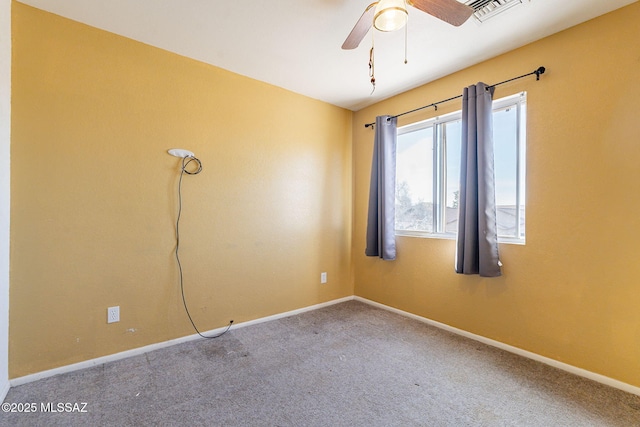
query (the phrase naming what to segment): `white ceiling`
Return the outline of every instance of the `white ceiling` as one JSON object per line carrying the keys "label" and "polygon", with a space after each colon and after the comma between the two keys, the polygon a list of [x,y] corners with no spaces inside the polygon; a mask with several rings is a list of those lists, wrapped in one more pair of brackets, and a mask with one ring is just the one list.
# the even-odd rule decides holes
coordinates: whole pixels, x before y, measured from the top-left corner
{"label": "white ceiling", "polygon": [[[393,33],[375,33],[375,62],[376,90],[372,95],[368,67],[371,31],[356,50],[342,50],[341,45],[355,23],[371,0],[60,0],[21,0],[21,2],[71,19],[222,68],[354,111],[536,40],[637,1],[633,0],[527,0],[481,24],[472,18],[460,27],[454,27],[413,8],[409,8],[408,47],[408,63],[404,65],[404,30]],[[534,64],[550,67],[554,64]]]}

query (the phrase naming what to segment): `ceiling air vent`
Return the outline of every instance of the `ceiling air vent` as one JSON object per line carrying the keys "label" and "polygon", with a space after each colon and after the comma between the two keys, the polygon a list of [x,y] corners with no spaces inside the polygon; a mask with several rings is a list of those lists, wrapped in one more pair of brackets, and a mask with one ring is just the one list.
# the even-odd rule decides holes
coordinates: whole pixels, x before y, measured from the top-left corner
{"label": "ceiling air vent", "polygon": [[523,3],[525,0],[472,0],[464,2],[475,10],[474,16],[478,21],[483,22],[500,13],[516,5]]}

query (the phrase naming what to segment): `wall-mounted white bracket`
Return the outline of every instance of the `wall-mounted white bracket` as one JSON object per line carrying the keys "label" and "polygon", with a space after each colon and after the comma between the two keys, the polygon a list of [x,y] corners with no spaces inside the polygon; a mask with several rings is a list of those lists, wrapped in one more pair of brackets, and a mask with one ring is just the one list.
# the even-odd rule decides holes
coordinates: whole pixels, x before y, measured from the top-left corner
{"label": "wall-mounted white bracket", "polygon": [[168,153],[173,156],[182,158],[189,157],[195,157],[193,152],[183,149],[171,149],[167,151],[169,152]]}

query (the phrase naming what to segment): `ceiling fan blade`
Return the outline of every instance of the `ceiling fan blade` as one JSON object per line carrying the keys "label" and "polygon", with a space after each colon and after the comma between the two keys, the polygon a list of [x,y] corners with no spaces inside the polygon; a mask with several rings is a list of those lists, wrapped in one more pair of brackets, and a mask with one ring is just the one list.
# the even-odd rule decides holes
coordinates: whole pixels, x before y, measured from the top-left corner
{"label": "ceiling fan blade", "polygon": [[377,3],[376,1],[367,7],[342,45],[342,49],[356,49],[371,27],[373,22],[373,17]]}
{"label": "ceiling fan blade", "polygon": [[459,26],[468,20],[470,16],[474,13],[474,9],[467,5],[461,3],[455,0],[408,0],[408,3],[414,7],[454,26]]}

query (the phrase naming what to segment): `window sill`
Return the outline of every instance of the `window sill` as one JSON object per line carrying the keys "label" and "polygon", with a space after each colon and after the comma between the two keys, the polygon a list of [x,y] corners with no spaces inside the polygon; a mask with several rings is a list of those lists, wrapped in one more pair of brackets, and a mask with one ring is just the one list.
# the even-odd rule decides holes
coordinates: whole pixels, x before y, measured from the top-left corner
{"label": "window sill", "polygon": [[[424,238],[433,239],[452,240],[456,240],[456,234],[450,233],[430,233],[421,231],[403,230],[395,230],[395,235],[399,237],[405,237]],[[525,245],[525,239],[519,239],[511,237],[498,237],[498,244],[506,244]]]}

